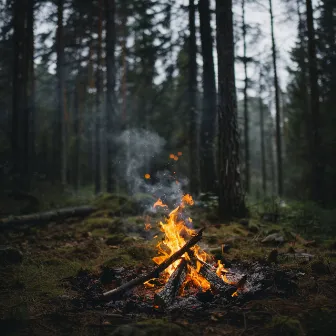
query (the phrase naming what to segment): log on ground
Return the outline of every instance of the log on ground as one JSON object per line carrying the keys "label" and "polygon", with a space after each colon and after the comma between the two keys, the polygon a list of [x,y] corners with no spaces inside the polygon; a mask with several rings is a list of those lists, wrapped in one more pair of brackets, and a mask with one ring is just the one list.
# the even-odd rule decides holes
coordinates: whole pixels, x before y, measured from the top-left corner
{"label": "log on ground", "polygon": [[185,280],[187,273],[187,263],[185,259],[182,259],[175,271],[172,274],[169,279],[166,283],[162,290],[155,294],[154,299],[154,304],[160,307],[166,307],[172,304],[180,289]]}
{"label": "log on ground", "polygon": [[47,223],[54,220],[58,220],[70,217],[79,217],[86,216],[93,212],[97,210],[95,207],[89,206],[81,206],[75,207],[65,208],[38,213],[28,215],[16,216],[0,219],[0,228],[13,229],[20,226],[25,225],[40,225],[44,223]]}

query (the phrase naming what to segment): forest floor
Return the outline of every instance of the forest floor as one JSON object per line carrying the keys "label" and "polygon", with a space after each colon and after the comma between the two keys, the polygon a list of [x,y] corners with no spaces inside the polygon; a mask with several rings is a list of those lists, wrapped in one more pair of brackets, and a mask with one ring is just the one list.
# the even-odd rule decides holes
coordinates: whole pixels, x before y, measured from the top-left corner
{"label": "forest floor", "polygon": [[116,202],[115,198],[106,196],[99,201],[99,210],[84,219],[72,218],[59,222],[52,222],[42,227],[36,226],[0,234],[2,250],[10,248],[14,253],[1,256],[0,275],[0,330],[3,335],[211,335],[333,335],[336,328],[335,304],[336,300],[336,243],[326,235],[298,234],[299,226],[317,225],[301,215],[286,216],[291,220],[279,218],[275,221],[262,220],[257,215],[245,221],[223,224],[210,224],[212,208],[196,208],[192,213],[194,228],[206,226],[202,243],[208,252],[227,263],[260,261],[265,264],[273,263],[280,269],[291,269],[300,273],[297,290],[289,295],[271,295],[237,304],[207,314],[194,316],[186,314],[136,314],[121,312],[111,314],[106,310],[85,307],[78,304],[81,292],[69,284],[81,274],[88,275],[107,290],[116,285],[112,273],[123,272],[129,274],[139,274],[154,265],[151,258],[157,254],[155,247],[157,240],[153,237],[160,233],[157,226],[160,215],[151,217],[152,230],[145,231],[145,217],[137,211],[133,201]]}

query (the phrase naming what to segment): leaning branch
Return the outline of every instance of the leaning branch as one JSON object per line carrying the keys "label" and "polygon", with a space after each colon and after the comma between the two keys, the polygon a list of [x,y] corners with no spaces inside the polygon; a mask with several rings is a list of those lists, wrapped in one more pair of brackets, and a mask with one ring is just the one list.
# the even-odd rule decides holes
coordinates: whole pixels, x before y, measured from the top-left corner
{"label": "leaning branch", "polygon": [[205,228],[203,228],[198,231],[198,233],[189,240],[181,249],[176,252],[155,268],[150,272],[140,277],[134,279],[124,284],[117,288],[107,292],[105,292],[100,299],[109,301],[110,300],[119,298],[127,291],[153,278],[158,278],[160,273],[170,266],[173,263],[177,260],[192,247],[198,242],[202,239],[202,234]]}

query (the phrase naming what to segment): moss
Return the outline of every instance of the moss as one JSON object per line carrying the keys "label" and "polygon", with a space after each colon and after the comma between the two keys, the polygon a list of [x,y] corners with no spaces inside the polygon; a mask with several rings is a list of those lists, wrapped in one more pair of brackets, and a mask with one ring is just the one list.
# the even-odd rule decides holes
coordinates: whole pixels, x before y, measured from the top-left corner
{"label": "moss", "polygon": [[[75,275],[79,267],[79,263],[62,259],[45,259],[31,258],[26,260],[19,266],[7,270],[2,279],[1,287],[11,289],[2,293],[0,304],[0,314],[6,318],[13,318],[17,307],[26,307],[27,315],[42,307],[48,303],[50,299],[57,297],[65,293],[65,290],[62,286],[61,279],[70,276]],[[15,318],[21,318],[19,315]],[[51,305],[49,308],[53,309]]]}
{"label": "moss", "polygon": [[114,249],[112,256],[105,260],[103,264],[104,266],[112,268],[117,266],[120,267],[120,265],[125,266],[133,266],[137,264],[133,258],[123,250],[120,250],[116,249],[115,251]]}
{"label": "moss", "polygon": [[109,245],[116,245],[122,243],[126,237],[126,235],[122,234],[115,234],[113,235],[109,235],[106,240],[106,244]]}
{"label": "moss", "polygon": [[300,323],[298,320],[291,318],[287,316],[277,315],[278,316],[274,316],[268,326],[270,330],[272,335],[276,335],[283,336],[281,335],[292,336],[299,336],[303,335],[303,331]]}
{"label": "moss", "polygon": [[259,225],[254,222],[250,222],[248,226],[248,230],[253,233],[258,233],[260,230],[261,229]]}
{"label": "moss", "polygon": [[99,217],[95,217],[97,218],[90,218],[86,219],[83,223],[83,227],[82,228],[88,231],[91,231],[95,229],[108,228],[111,223],[113,223],[113,220],[109,218]]}
{"label": "moss", "polygon": [[94,241],[88,241],[84,243],[85,244],[70,246],[63,246],[55,250],[55,255],[59,258],[71,260],[82,261],[90,260],[98,257],[101,252],[101,250],[97,243]]}
{"label": "moss", "polygon": [[97,198],[93,203],[97,207],[102,210],[108,210],[110,216],[113,215],[117,216],[124,215],[136,215],[139,211],[139,204],[135,199],[123,194],[103,194]]}
{"label": "moss", "polygon": [[186,333],[186,331],[176,324],[167,322],[165,319],[148,319],[150,320],[143,321],[136,324],[136,328],[137,327],[147,336],[168,336],[172,335],[177,336],[187,335],[190,333]]}
{"label": "moss", "polygon": [[157,254],[153,246],[148,244],[134,244],[126,248],[127,253],[134,259],[140,261],[148,262]]}
{"label": "moss", "polygon": [[95,229],[92,231],[91,232],[92,237],[105,237],[109,234],[108,233],[107,229]]}

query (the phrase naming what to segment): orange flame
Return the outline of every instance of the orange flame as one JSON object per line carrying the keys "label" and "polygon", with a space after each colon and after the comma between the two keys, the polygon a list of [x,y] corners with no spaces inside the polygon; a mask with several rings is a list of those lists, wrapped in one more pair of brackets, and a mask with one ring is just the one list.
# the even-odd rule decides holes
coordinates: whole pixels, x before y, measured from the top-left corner
{"label": "orange flame", "polygon": [[150,173],[149,175],[148,173],[144,175],[145,179],[150,179],[151,175],[150,177]]}
{"label": "orange flame", "polygon": [[[182,212],[186,205],[193,205],[194,203],[192,196],[187,194],[182,197],[181,204],[172,211],[171,211],[165,222],[160,222],[160,229],[164,234],[164,238],[156,246],[158,251],[158,255],[152,259],[156,264],[160,264],[183,247],[190,238],[196,234],[196,231],[188,227],[183,219],[181,219]],[[196,286],[204,291],[210,289],[210,283],[202,276],[199,273],[202,266],[201,262],[197,261],[195,268],[188,264],[187,269],[187,276],[182,288],[182,292],[183,294],[183,289],[187,283],[191,282]],[[212,258],[196,244],[190,249],[199,261],[206,262]],[[215,273],[227,283],[233,283],[227,279],[226,275],[227,271],[219,260],[218,265]],[[164,280],[166,282],[179,264],[181,260],[177,260],[166,269],[163,276]],[[153,205],[155,206],[167,207],[160,199]],[[186,252],[182,257],[190,261],[189,255]],[[192,220],[189,216],[188,221],[192,224]],[[151,286],[153,284],[145,283],[146,286]]]}
{"label": "orange flame", "polygon": [[148,231],[152,228],[151,224],[150,223],[146,223],[145,226],[145,230]]}
{"label": "orange flame", "polygon": [[163,204],[164,203],[160,200],[162,199],[157,199],[159,200],[155,202],[153,206],[155,208],[157,206],[163,207],[167,207],[167,205]]}

